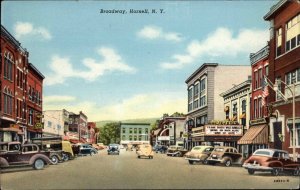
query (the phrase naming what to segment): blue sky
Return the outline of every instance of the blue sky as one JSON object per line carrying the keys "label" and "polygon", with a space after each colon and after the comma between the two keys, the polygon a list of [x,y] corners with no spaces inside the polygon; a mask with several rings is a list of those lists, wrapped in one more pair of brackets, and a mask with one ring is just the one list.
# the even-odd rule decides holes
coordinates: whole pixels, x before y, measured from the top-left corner
{"label": "blue sky", "polygon": [[[222,64],[250,65],[249,54],[257,51],[266,45],[269,35],[269,23],[262,18],[277,1],[82,1],[3,1],[1,7],[1,23],[30,53],[29,59],[45,76],[43,98],[43,109],[66,109],[73,112],[83,111],[88,117],[90,121],[161,117],[163,113],[187,112],[187,96],[185,80],[204,62],[216,62]],[[100,9],[109,10],[125,10],[127,14],[111,13],[100,13]],[[130,13],[130,9],[139,10],[149,9],[150,14]],[[158,10],[156,14],[151,13],[152,9]],[[159,13],[161,8],[164,13]]]}

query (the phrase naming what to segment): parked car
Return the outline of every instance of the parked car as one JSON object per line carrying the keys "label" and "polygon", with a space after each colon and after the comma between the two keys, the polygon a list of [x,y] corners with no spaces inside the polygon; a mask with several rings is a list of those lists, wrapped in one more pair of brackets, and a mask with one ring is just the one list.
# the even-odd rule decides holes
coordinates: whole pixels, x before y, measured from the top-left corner
{"label": "parked car", "polygon": [[107,152],[108,152],[108,155],[112,154],[116,154],[119,155],[119,144],[109,144]]}
{"label": "parked car", "polygon": [[188,160],[189,164],[193,164],[195,162],[201,162],[205,164],[207,164],[207,159],[210,155],[214,148],[215,147],[209,146],[194,146],[191,151],[187,152],[185,156],[185,159]]}
{"label": "parked car", "polygon": [[63,157],[62,142],[62,138],[60,137],[43,137],[39,138],[33,138],[31,139],[32,143],[37,144],[39,147],[41,151],[50,151],[50,157],[51,163],[55,165],[59,163],[60,162],[64,161]]}
{"label": "parked car", "polygon": [[295,162],[291,160],[287,151],[280,150],[276,149],[258,149],[244,162],[243,167],[248,170],[248,174],[252,175],[256,172],[254,171],[270,172],[274,175],[277,176],[281,172],[288,172],[293,174],[294,175],[300,175],[300,164],[299,162]]}
{"label": "parked car", "polygon": [[98,153],[98,152],[95,148],[88,144],[75,144],[77,145],[72,145],[72,149],[75,155],[82,156],[90,155],[92,156]]}
{"label": "parked car", "polygon": [[75,157],[72,147],[71,143],[68,141],[62,141],[63,158],[64,161],[67,161],[71,159],[74,159]]}
{"label": "parked car", "polygon": [[220,146],[219,147],[215,147],[213,151],[211,153],[207,160],[207,163],[213,165],[217,163],[222,164],[223,164],[228,167],[234,164],[242,165],[243,159],[242,154],[239,153],[236,148],[232,147]]}
{"label": "parked car", "polygon": [[24,166],[29,165],[38,170],[43,169],[45,165],[51,164],[51,160],[49,159],[50,153],[50,151],[40,151],[39,147],[35,144],[22,144],[19,142],[1,142],[0,145],[0,167],[3,168],[15,166]]}
{"label": "parked car", "polygon": [[138,146],[139,147],[136,153],[137,153],[138,157],[137,155],[138,158],[144,157],[148,157],[149,159],[153,159],[153,155],[152,146],[147,144],[143,144]]}
{"label": "parked car", "polygon": [[187,153],[188,151],[186,148],[185,150],[183,146],[170,146],[167,150],[167,156],[176,156],[181,157]]}

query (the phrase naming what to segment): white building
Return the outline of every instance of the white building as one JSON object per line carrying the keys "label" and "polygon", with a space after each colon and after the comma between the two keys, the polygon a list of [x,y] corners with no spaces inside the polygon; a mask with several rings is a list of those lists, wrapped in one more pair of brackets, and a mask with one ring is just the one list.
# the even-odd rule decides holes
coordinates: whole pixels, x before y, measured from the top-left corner
{"label": "white building", "polygon": [[43,117],[44,115],[43,121],[44,125],[43,132],[43,136],[63,136],[64,134],[64,133],[68,127],[69,114],[68,111],[64,110],[49,110],[43,111]]}

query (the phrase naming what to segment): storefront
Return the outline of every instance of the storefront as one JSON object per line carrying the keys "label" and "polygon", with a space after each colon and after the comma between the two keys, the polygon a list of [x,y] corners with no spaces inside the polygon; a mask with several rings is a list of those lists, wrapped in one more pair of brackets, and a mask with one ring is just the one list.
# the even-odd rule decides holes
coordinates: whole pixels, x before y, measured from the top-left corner
{"label": "storefront", "polygon": [[242,137],[243,133],[243,129],[242,125],[205,125],[200,127],[192,129],[192,134],[191,134],[193,146],[201,145],[222,146],[226,146],[237,147],[237,141]]}
{"label": "storefront", "polygon": [[240,140],[238,141],[239,149],[241,150],[239,150],[242,154],[244,158],[248,158],[255,150],[262,148],[268,148],[268,136],[269,138],[268,131],[268,126],[266,123],[265,119],[260,119],[256,120],[251,120],[250,123],[251,126],[250,127]]}

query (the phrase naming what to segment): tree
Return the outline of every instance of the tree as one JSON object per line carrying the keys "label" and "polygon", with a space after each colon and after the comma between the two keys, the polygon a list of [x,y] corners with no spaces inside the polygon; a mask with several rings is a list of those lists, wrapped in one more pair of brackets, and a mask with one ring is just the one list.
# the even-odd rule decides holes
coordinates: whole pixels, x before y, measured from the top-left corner
{"label": "tree", "polygon": [[157,129],[159,124],[159,120],[156,120],[155,122],[151,124],[151,130],[150,131],[156,130]]}
{"label": "tree", "polygon": [[100,128],[100,142],[101,142],[107,145],[111,143],[115,143],[119,144],[120,142],[120,123],[118,122],[111,122],[113,123],[108,123],[104,125],[104,126]]}

